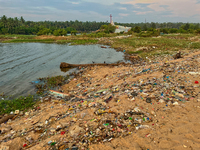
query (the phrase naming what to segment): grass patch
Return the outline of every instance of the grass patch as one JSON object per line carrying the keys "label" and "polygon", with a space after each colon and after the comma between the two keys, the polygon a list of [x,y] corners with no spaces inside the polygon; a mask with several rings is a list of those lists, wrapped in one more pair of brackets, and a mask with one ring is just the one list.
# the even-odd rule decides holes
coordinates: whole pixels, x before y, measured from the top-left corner
{"label": "grass patch", "polygon": [[61,76],[48,77],[42,78],[37,79],[41,81],[41,85],[40,83],[35,85],[35,86],[37,90],[37,92],[35,92],[39,95],[43,95],[45,91],[47,91],[63,85],[66,84],[66,83],[69,78],[69,76],[63,76],[59,75]]}
{"label": "grass patch", "polygon": [[189,44],[189,48],[194,49],[199,49],[200,47],[200,42],[193,42]]}
{"label": "grass patch", "polygon": [[8,40],[1,42],[4,43],[28,43],[31,42],[29,43],[33,42],[46,43],[52,43],[56,41],[53,39],[11,39],[13,40]]}
{"label": "grass patch", "polygon": [[192,34],[165,34],[161,36],[166,37],[171,37],[179,39],[179,38],[182,39],[187,39],[191,37],[194,37],[196,35]]}
{"label": "grass patch", "polygon": [[11,100],[1,100],[0,103],[0,114],[4,114],[9,113],[12,111],[18,110],[22,111],[26,111],[30,108],[34,108],[33,107],[36,103],[39,100],[35,100],[34,96],[32,95],[28,95],[30,96],[24,97],[22,96],[18,98]]}
{"label": "grass patch", "polygon": [[165,38],[153,38],[149,37],[145,38],[144,37],[140,38],[134,38],[120,39],[116,39],[114,44],[123,45],[129,46],[133,48],[146,47],[151,46],[149,45],[154,45],[158,48],[163,50],[167,48],[167,49],[171,49],[176,47],[179,48],[187,48],[189,43],[191,42],[189,41],[177,39],[179,40],[177,40]]}
{"label": "grass patch", "polygon": [[71,45],[80,45],[93,44],[97,44],[98,40],[93,38],[89,39],[78,39],[79,37],[72,36],[70,39],[66,40],[65,39],[61,40],[56,40],[56,38],[39,39],[35,39],[35,37],[30,38],[26,37],[28,38],[22,38],[8,39],[10,40],[6,39],[5,41],[2,41],[2,43],[29,43],[33,42],[44,43],[53,43],[62,44],[71,43]]}
{"label": "grass patch", "polygon": [[[114,42],[113,43],[111,47],[116,48],[120,48],[125,50],[130,54],[137,54],[141,56],[149,55],[150,54],[155,55],[170,54],[174,51],[188,49],[192,49],[190,50],[196,49],[200,49],[200,43],[198,42],[192,42],[189,37],[193,36],[191,35],[193,34],[187,34],[181,35],[183,34],[179,35],[173,35],[174,38],[168,38],[172,36],[170,34],[170,36],[152,37],[131,37],[124,39],[113,39]],[[145,47],[149,50],[143,51],[137,51],[137,48],[142,48],[140,47]]]}
{"label": "grass patch", "polygon": [[127,53],[132,54],[140,54],[144,52],[145,51],[140,50],[138,51],[130,51]]}
{"label": "grass patch", "polygon": [[18,35],[12,34],[14,35],[0,35],[0,39],[14,39],[12,38],[21,39],[33,39],[33,38],[37,36],[35,35]]}
{"label": "grass patch", "polygon": [[68,41],[72,44],[70,45],[80,45],[93,44],[97,44],[98,40],[94,39],[74,39],[76,40],[72,40]]}
{"label": "grass patch", "polygon": [[56,43],[59,44],[64,44],[68,43],[68,40],[57,40]]}

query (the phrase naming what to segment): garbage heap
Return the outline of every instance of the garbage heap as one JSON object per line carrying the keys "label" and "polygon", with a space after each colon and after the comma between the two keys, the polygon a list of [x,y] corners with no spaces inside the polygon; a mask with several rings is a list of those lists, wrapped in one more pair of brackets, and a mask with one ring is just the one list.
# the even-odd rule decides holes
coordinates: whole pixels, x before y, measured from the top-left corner
{"label": "garbage heap", "polygon": [[[13,110],[15,117],[1,124],[0,129],[0,149],[8,149],[12,150],[25,149],[34,149],[47,150],[45,149],[65,150],[74,149],[72,150],[103,149],[179,149],[188,148],[199,149],[198,131],[200,126],[198,112],[200,112],[200,83],[200,51],[196,52],[177,60],[171,60],[166,62],[154,60],[150,63],[141,65],[106,67],[98,66],[82,68],[82,71],[69,81],[70,82],[62,87],[63,92],[66,93],[63,97],[58,96],[56,92],[45,97],[41,97],[40,102],[32,109],[27,112],[22,112],[17,110]],[[7,116],[5,114],[2,118]]]}

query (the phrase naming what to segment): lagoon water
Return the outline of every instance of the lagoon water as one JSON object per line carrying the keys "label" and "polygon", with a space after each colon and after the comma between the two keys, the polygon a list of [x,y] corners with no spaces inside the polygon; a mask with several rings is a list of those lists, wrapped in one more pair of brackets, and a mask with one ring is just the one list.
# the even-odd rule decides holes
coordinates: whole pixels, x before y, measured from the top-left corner
{"label": "lagoon water", "polygon": [[109,48],[105,49],[101,48],[100,45],[85,45],[71,46],[63,44],[54,44],[32,43],[14,43],[8,44],[0,43],[0,95],[3,91],[7,95],[13,95],[14,98],[21,95],[25,96],[29,94],[34,94],[34,87],[30,82],[38,79],[36,78],[43,77],[61,75],[66,75],[70,72],[65,72],[61,71],[59,66],[61,62],[65,62],[73,64],[83,64],[92,63],[93,60],[96,63],[102,63],[106,60],[106,63],[114,63],[123,60],[123,52],[117,52],[113,49]]}

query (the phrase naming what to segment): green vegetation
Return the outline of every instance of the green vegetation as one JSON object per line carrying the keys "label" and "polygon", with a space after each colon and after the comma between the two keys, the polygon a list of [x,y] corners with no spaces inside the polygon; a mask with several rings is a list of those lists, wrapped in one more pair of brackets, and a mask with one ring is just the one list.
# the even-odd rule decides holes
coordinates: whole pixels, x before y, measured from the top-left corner
{"label": "green vegetation", "polygon": [[93,44],[97,44],[98,40],[92,39],[82,39],[80,40],[74,40],[70,41],[71,45],[80,45]]}
{"label": "green vegetation", "polygon": [[68,40],[57,40],[56,43],[59,44],[65,44],[69,42]]}
{"label": "green vegetation", "polygon": [[74,31],[71,31],[71,35],[76,35],[77,31],[76,30],[72,30]]}
{"label": "green vegetation", "polygon": [[[42,29],[41,28],[37,34],[38,36],[43,35],[51,35],[52,31],[52,30],[45,28]],[[54,33],[56,31],[55,29]]]}
{"label": "green vegetation", "polygon": [[62,36],[67,34],[67,31],[63,29],[57,29],[59,30],[54,30],[53,35],[56,36]]}
{"label": "green vegetation", "polygon": [[148,31],[143,32],[145,31],[139,32],[137,36],[142,37],[146,37],[159,36],[160,35],[160,31],[157,30],[153,28],[149,28]]}
{"label": "green vegetation", "polygon": [[182,34],[178,35],[166,35],[158,37],[140,37],[134,36],[124,39],[114,39],[111,47],[116,48],[122,47],[121,48],[126,50],[127,53],[132,54],[137,54],[141,56],[142,57],[150,56],[151,55],[155,55],[170,54],[174,53],[174,51],[189,49],[189,50],[196,49],[200,49],[200,43],[195,40],[199,38],[198,37],[194,38],[191,41],[191,37],[194,37],[194,35],[188,34]]}
{"label": "green vegetation", "polygon": [[131,32],[132,31],[135,33],[140,33],[141,31],[141,27],[137,26],[133,28],[131,28]]}
{"label": "green vegetation", "polygon": [[195,33],[198,34],[200,34],[200,29],[197,29]]}
{"label": "green vegetation", "polygon": [[53,43],[62,44],[71,43],[71,45],[80,45],[93,44],[97,44],[98,40],[94,39],[74,39],[64,40],[48,39],[10,39],[12,40],[8,40],[1,42],[4,43],[29,43],[33,42],[46,43]]}
{"label": "green vegetation", "polygon": [[52,43],[56,41],[53,39],[11,39],[13,40],[8,40],[1,42],[4,43],[24,43],[22,42],[29,43],[34,42],[47,43]]}
{"label": "green vegetation", "polygon": [[49,77],[43,78],[39,78],[39,79],[41,82],[41,84],[36,84],[35,86],[37,90],[37,94],[39,95],[43,95],[45,91],[48,91],[49,90],[63,85],[66,84],[66,83],[69,78],[69,76],[63,76],[59,75],[61,76]]}
{"label": "green vegetation", "polygon": [[26,97],[22,97],[22,96],[18,98],[11,100],[1,100],[0,103],[0,114],[4,114],[9,113],[12,111],[18,110],[22,111],[26,111],[30,108],[33,108],[36,103],[38,100],[33,97],[35,96],[30,95]]}
{"label": "green vegetation", "polygon": [[0,39],[14,39],[12,38],[17,39],[32,39],[37,36],[33,35],[20,35],[12,34],[8,34],[6,35],[0,35]]}
{"label": "green vegetation", "polygon": [[111,25],[111,24],[107,25],[103,25],[100,27],[101,31],[99,32],[103,32],[109,34],[110,33],[114,33],[116,28],[116,27]]}
{"label": "green vegetation", "polygon": [[31,21],[25,21],[23,17],[19,18],[15,17],[16,18],[9,18],[4,15],[1,17],[0,18],[0,34],[15,34],[34,35],[47,35],[51,34],[53,35],[55,30],[55,33],[56,35],[59,29],[67,31],[65,32],[67,33],[71,33],[72,31],[85,32],[95,31],[99,29],[101,26],[105,24],[107,25],[110,23],[104,22],[87,22],[89,21],[84,22],[76,20],[77,21],[68,21],[62,22],[54,21],[56,22],[50,21],[41,21],[37,22]]}
{"label": "green vegetation", "polygon": [[[39,100],[33,97],[35,96],[32,95],[30,95],[26,97],[21,96],[21,97],[10,100],[1,100],[0,103],[0,114],[4,114],[9,113],[12,111],[14,112],[15,110],[26,111],[31,108],[33,108],[38,101]],[[47,91],[51,89],[56,88],[65,84],[69,78],[69,76],[57,76],[53,77],[39,78],[39,79],[41,82],[41,84],[36,84],[35,86],[37,90],[37,94],[39,95],[43,95],[45,91]],[[2,97],[6,97],[1,94],[0,96]]]}
{"label": "green vegetation", "polygon": [[[65,35],[71,33],[72,35],[76,35],[76,33],[84,33],[88,32],[97,31],[105,33],[113,33],[116,27],[111,25],[107,22],[87,22],[89,21],[84,22],[76,20],[76,21],[55,22],[51,21],[41,21],[37,22],[31,21],[25,21],[23,17],[19,18],[15,17],[16,18],[9,18],[4,15],[0,18],[0,35],[13,34],[34,35],[51,35],[60,36]],[[156,29],[166,34],[171,33],[198,33],[199,35],[200,24],[198,23],[181,23],[183,22],[173,23],[170,22],[166,23],[160,23],[154,22],[148,23],[119,23],[115,22],[115,24],[130,27],[132,27],[131,31],[136,33],[140,33],[142,31],[148,31],[154,29]],[[150,36],[150,34],[145,34],[147,35],[142,34],[143,38],[145,36]],[[128,33],[131,34],[131,32]]]}

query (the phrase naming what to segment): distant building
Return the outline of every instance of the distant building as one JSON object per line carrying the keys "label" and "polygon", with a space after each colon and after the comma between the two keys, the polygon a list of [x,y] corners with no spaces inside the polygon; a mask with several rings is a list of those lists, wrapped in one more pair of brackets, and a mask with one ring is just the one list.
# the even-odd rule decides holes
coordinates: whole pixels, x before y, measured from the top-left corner
{"label": "distant building", "polygon": [[116,28],[115,33],[126,32],[128,32],[131,28],[132,27],[127,27],[116,25],[114,23],[112,19],[112,15],[110,13],[110,23],[112,26],[116,26]]}
{"label": "distant building", "polygon": [[115,24],[116,28],[115,33],[126,32],[128,32],[131,28],[132,27],[127,27],[116,25]]}
{"label": "distant building", "polygon": [[112,19],[111,24],[111,25],[115,26],[114,22],[113,21]]}

